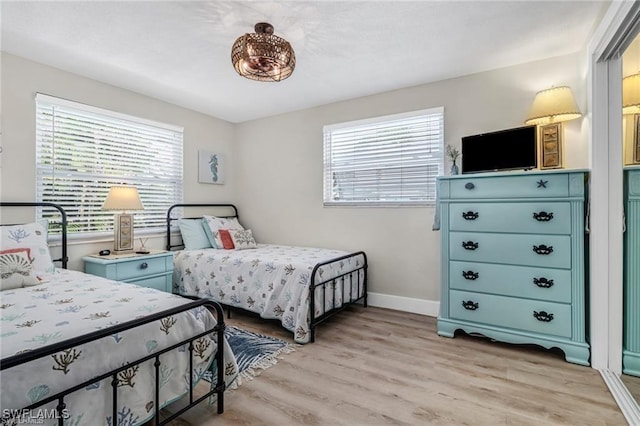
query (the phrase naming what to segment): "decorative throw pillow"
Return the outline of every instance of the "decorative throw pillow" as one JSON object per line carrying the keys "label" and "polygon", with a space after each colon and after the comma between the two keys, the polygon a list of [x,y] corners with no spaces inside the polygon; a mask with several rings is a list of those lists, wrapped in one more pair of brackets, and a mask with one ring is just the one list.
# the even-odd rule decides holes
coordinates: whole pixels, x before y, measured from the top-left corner
{"label": "decorative throw pillow", "polygon": [[26,248],[30,249],[30,255],[32,259],[32,270],[37,274],[54,272],[55,268],[49,250],[47,238],[47,230],[43,223],[29,223],[31,224],[4,226],[0,226],[0,249],[3,250],[21,248]]}
{"label": "decorative throw pillow", "polygon": [[232,239],[230,235],[230,231],[225,229],[220,229],[219,228],[218,233],[222,242],[222,247],[225,249],[234,249],[235,247]]}
{"label": "decorative throw pillow", "polygon": [[11,249],[0,251],[0,290],[7,290],[40,284],[40,282],[32,270],[32,260],[30,257],[30,249],[25,248],[23,249]]}
{"label": "decorative throw pillow", "polygon": [[205,218],[203,218],[199,220],[201,220],[203,228],[209,243],[212,247],[212,248],[216,249],[221,248],[216,245],[215,238],[209,227]]}
{"label": "decorative throw pillow", "polygon": [[239,223],[237,218],[221,218],[213,216],[206,216],[206,214],[203,218],[207,224],[213,237],[212,245],[221,249],[223,246],[222,240],[219,234],[219,230],[222,229],[230,230],[233,229],[244,229],[240,223]]}
{"label": "decorative throw pillow", "polygon": [[239,250],[244,249],[250,249],[258,247],[251,230],[247,229],[245,230],[230,230],[229,233],[233,242],[235,248]]}
{"label": "decorative throw pillow", "polygon": [[179,219],[178,224],[181,234],[183,243],[186,250],[192,250],[208,248],[212,247],[208,238],[205,232],[205,227],[202,219]]}

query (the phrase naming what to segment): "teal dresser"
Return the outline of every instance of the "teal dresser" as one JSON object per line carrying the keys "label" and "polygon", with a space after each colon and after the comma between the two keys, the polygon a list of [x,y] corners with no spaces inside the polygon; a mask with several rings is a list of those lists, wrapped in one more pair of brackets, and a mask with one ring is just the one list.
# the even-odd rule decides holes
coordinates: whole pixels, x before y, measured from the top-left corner
{"label": "teal dresser", "polygon": [[623,347],[623,372],[630,375],[640,376],[640,166],[629,166],[624,171],[625,193],[625,216],[626,230],[624,236],[624,324]]}
{"label": "teal dresser", "polygon": [[500,341],[519,344],[536,344],[546,348],[556,347],[563,350],[567,361],[589,366],[590,348],[586,337],[585,218],[586,170],[555,170],[540,172],[512,172],[449,176],[438,178],[442,259],[440,314],[438,320],[438,335],[453,337],[456,330],[482,335]]}

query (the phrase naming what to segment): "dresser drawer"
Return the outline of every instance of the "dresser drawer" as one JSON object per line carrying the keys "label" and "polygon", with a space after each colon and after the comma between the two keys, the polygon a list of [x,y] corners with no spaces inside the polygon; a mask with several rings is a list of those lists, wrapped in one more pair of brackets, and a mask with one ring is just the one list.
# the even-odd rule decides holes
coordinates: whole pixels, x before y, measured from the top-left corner
{"label": "dresser drawer", "polygon": [[571,234],[571,208],[570,203],[566,202],[549,203],[542,202],[538,203],[450,203],[450,229],[454,231],[507,232],[513,232],[539,234]]}
{"label": "dresser drawer", "polygon": [[532,267],[503,265],[494,264],[450,261],[449,273],[450,288],[460,290],[495,294],[566,303],[571,303],[571,271],[564,269],[549,269]]}
{"label": "dresser drawer", "polygon": [[167,265],[167,259],[171,262],[171,258],[164,256],[158,257],[139,259],[135,259],[120,262],[116,264],[116,280],[122,281],[131,280],[139,277],[143,277],[166,272],[172,270]]}
{"label": "dresser drawer", "polygon": [[450,260],[456,260],[478,262],[483,262],[555,268],[571,268],[571,237],[562,235],[507,234],[450,232]]}
{"label": "dresser drawer", "polygon": [[449,180],[450,198],[504,198],[565,197],[569,195],[569,182],[567,174],[533,174],[529,175],[519,175],[507,178],[501,177],[484,177],[474,176],[467,178],[458,178]]}
{"label": "dresser drawer", "polygon": [[145,287],[152,288],[163,291],[167,292],[171,292],[172,273],[169,272],[164,275],[157,276],[150,278],[144,278],[139,280],[129,281],[130,283]]}
{"label": "dresser drawer", "polygon": [[457,319],[531,332],[547,334],[564,337],[571,337],[571,305],[501,296],[451,290],[449,296],[450,316]]}

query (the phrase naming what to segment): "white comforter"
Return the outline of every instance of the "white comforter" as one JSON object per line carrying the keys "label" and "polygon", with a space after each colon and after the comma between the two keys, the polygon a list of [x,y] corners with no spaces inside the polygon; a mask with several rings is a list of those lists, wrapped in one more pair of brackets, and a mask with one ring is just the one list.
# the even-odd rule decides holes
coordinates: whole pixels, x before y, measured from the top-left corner
{"label": "white comforter", "polygon": [[[0,292],[1,356],[3,358],[91,332],[190,302],[185,298],[152,289],[113,281],[75,271],[59,270],[49,276],[44,284]],[[101,374],[213,327],[216,320],[206,308],[196,308],[189,311],[50,356],[0,372],[1,409],[19,409]],[[137,424],[154,416],[154,368],[151,360],[118,375],[118,419],[113,420],[111,410],[111,379],[107,379],[80,390],[65,399],[71,425],[126,425]],[[161,387],[159,396],[163,406],[183,396],[188,390],[189,367],[187,345],[160,356]],[[194,380],[198,380],[210,366],[217,348],[217,342],[207,336],[194,341]],[[225,380],[229,384],[236,378],[237,367],[231,350],[225,340],[224,359],[227,366]],[[56,407],[52,402],[46,408]]]}
{"label": "white comforter", "polygon": [[[261,317],[280,320],[284,327],[294,333],[294,340],[299,343],[309,343],[309,314],[311,273],[316,264],[349,254],[344,251],[328,249],[259,244],[256,249],[234,250],[211,249],[185,250],[176,253],[174,263],[174,293],[212,299],[228,305],[259,313]],[[335,285],[329,284],[324,299],[319,288],[315,293],[315,315],[319,316],[332,308],[341,306],[344,301],[355,300],[365,292],[361,285],[358,289],[356,276],[360,273],[360,283],[365,273],[361,270],[353,276],[347,275],[344,281],[336,280]],[[360,255],[321,266],[316,273],[316,282],[322,282],[347,272],[364,266],[364,257]]]}

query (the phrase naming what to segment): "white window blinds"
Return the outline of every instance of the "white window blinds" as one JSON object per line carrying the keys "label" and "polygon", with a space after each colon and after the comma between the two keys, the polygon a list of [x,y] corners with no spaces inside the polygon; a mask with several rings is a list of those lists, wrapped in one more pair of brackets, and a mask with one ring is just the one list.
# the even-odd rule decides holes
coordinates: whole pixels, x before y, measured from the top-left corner
{"label": "white window blinds", "polygon": [[431,205],[435,203],[436,177],[443,173],[443,138],[444,128],[443,107],[359,121],[324,126],[324,205]]}
{"label": "white window blinds", "polygon": [[[137,230],[164,230],[166,213],[170,205],[183,201],[183,181],[182,162],[183,128],[151,121],[44,95],[36,94],[36,190],[37,200],[60,204],[68,214],[70,236],[79,233],[100,233],[113,232],[113,211],[104,211],[100,209],[112,185],[131,185],[137,188],[144,207],[143,211],[133,211]],[[38,218],[54,215],[46,210],[38,212]]]}

